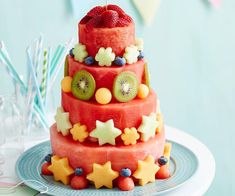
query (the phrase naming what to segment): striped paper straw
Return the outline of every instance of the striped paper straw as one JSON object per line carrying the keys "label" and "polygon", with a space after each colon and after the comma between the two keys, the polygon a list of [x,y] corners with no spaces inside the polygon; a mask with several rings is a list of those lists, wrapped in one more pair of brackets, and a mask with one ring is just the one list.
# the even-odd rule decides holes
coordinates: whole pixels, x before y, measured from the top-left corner
{"label": "striped paper straw", "polygon": [[41,34],[38,40],[38,47],[36,49],[36,53],[35,51],[36,55],[36,58],[33,60],[35,60],[35,64],[33,65],[35,65],[35,69],[36,77],[38,77],[40,61],[43,49],[43,37]]}
{"label": "striped paper straw", "polygon": [[[7,51],[6,48],[3,48],[4,44],[3,42],[0,42],[1,43],[0,54],[0,59],[2,59],[3,63],[8,71],[9,71],[10,75],[11,78],[15,80],[15,81],[19,83],[21,89],[21,93],[24,95],[26,94],[27,90],[27,89],[21,78],[20,78],[13,65],[12,64]],[[37,105],[34,104],[33,111],[34,109],[34,114],[38,115],[37,116],[44,128],[48,129],[49,127],[47,120],[45,116]]]}
{"label": "striped paper straw", "polygon": [[5,53],[5,51],[4,53],[1,47],[0,49],[0,57],[5,64],[6,64],[9,71],[10,74],[11,72],[11,77],[15,79],[14,80],[20,84],[21,89],[25,95],[25,92],[26,94],[27,89],[24,84],[23,82],[16,71],[11,62]]}
{"label": "striped paper straw", "polygon": [[29,85],[31,86],[29,87],[28,88],[27,105],[26,105],[27,107],[26,116],[27,120],[26,118],[27,122],[27,132],[28,134],[32,126],[33,112],[34,101],[36,94],[36,90],[33,86],[32,84],[32,80],[31,80]]}
{"label": "striped paper straw", "polygon": [[37,93],[37,96],[39,103],[41,109],[43,114],[45,115],[46,114],[44,106],[41,95],[40,91],[40,87],[37,80],[36,73],[36,72],[33,66],[31,57],[30,53],[29,48],[26,50],[28,62],[29,63],[29,67],[30,67],[33,80]]}
{"label": "striped paper straw", "polygon": [[43,100],[45,106],[46,87],[47,79],[47,72],[48,74],[47,66],[48,62],[47,57],[48,59],[48,54],[47,50],[44,50],[43,57],[43,61],[42,76],[42,80],[40,89],[42,98]]}
{"label": "striped paper straw", "polygon": [[61,58],[58,58],[54,65],[51,65],[55,67],[54,72],[51,77],[52,78],[50,84],[50,89],[51,89],[61,69],[64,64],[64,60],[67,54],[72,46],[74,42],[74,39],[72,38],[65,44],[67,45],[63,47],[63,54],[61,54]]}
{"label": "striped paper straw", "polygon": [[51,66],[50,71],[50,77],[52,77],[55,71],[56,67],[56,65],[57,65],[62,53],[63,53],[64,49],[64,46],[60,45],[58,46],[57,47],[56,52],[54,54],[52,58]]}
{"label": "striped paper straw", "polygon": [[47,60],[48,58],[47,65],[47,74],[46,78],[47,76],[46,81],[46,88],[45,103],[45,107],[47,108],[49,90],[50,78],[50,72],[49,72],[51,64],[50,61],[51,63],[51,48],[48,49],[48,53]]}

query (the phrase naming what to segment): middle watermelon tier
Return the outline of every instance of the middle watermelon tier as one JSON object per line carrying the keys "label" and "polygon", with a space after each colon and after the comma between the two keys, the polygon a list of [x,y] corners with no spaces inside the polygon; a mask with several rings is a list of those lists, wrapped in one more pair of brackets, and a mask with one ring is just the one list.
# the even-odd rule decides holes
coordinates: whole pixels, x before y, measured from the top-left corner
{"label": "middle watermelon tier", "polygon": [[[72,93],[68,93],[62,92],[62,106],[66,112],[69,112],[69,117],[72,124],[79,122],[87,126],[87,131],[90,132],[96,127],[96,121],[98,120],[102,122],[105,122],[111,119],[113,120],[115,127],[123,131],[126,128],[135,127],[139,127],[141,123],[143,115],[149,116],[148,115],[157,111],[157,102],[156,104],[157,96],[152,89],[149,94],[145,99],[136,98],[130,101],[126,102],[118,102],[113,96],[111,103],[106,105],[102,105],[96,102],[94,96],[88,101],[81,100],[74,97]],[[139,83],[144,83],[147,74],[146,65],[144,60],[140,60],[135,63],[131,64],[127,66],[119,67],[115,66],[109,67],[92,66],[88,66],[82,63],[75,61],[74,58],[68,55],[67,60],[67,74],[72,77],[80,70],[84,70],[90,73],[94,77],[96,85],[96,89],[103,88],[108,88],[112,92],[113,90],[114,80],[119,74],[124,72],[129,71],[135,74],[137,79]]]}

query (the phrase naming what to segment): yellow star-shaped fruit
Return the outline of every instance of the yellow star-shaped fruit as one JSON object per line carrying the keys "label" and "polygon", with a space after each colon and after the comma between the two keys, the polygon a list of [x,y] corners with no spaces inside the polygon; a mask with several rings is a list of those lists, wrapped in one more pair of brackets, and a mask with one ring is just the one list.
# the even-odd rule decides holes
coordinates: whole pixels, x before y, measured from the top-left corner
{"label": "yellow star-shaped fruit", "polygon": [[124,132],[121,136],[121,140],[122,139],[125,145],[131,145],[129,144],[133,145],[137,143],[136,139],[137,140],[138,140],[140,136],[139,135],[137,132],[136,128],[132,127],[133,128],[126,128],[125,127]]}
{"label": "yellow star-shaped fruit", "polygon": [[58,107],[57,109],[57,113],[56,114],[55,119],[57,126],[57,131],[62,133],[64,137],[65,136],[69,134],[69,129],[72,128],[71,122],[70,122],[69,118],[69,114],[68,112],[64,112],[64,109],[62,107]]}
{"label": "yellow star-shaped fruit", "polygon": [[93,166],[93,172],[87,175],[87,179],[94,182],[96,189],[98,189],[104,186],[111,189],[113,186],[112,181],[119,176],[119,173],[113,170],[112,170],[111,166],[111,162],[109,161],[102,165],[94,163]]}
{"label": "yellow star-shaped fruit", "polygon": [[163,117],[161,113],[158,113],[157,116],[157,120],[159,123],[159,125],[156,130],[156,133],[160,133],[163,127]]}
{"label": "yellow star-shaped fruit", "polygon": [[55,181],[61,181],[63,184],[68,185],[70,182],[70,175],[74,173],[74,170],[70,167],[68,162],[68,158],[61,158],[57,156],[53,156],[51,159],[51,164],[48,168],[48,170],[49,170],[53,173]]}
{"label": "yellow star-shaped fruit", "polygon": [[105,122],[102,122],[98,120],[96,122],[96,127],[90,134],[91,137],[94,137],[98,139],[99,145],[102,145],[108,143],[112,145],[115,145],[115,138],[122,134],[121,130],[118,129],[114,127],[114,123],[112,119]]}
{"label": "yellow star-shaped fruit", "polygon": [[163,155],[168,159],[167,166],[169,169],[170,159],[171,152],[172,146],[172,144],[168,142],[166,142],[164,146],[164,154]]}
{"label": "yellow star-shaped fruit", "polygon": [[153,157],[154,156],[149,155],[144,161],[138,161],[138,167],[136,171],[134,172],[133,176],[138,179],[139,179],[139,184],[142,186],[150,182],[154,182],[155,180],[155,175],[160,168],[156,163],[155,165],[155,161]]}
{"label": "yellow star-shaped fruit", "polygon": [[145,142],[146,141],[150,138],[155,136],[156,130],[159,125],[159,122],[155,119],[157,118],[155,113],[152,113],[148,116],[143,115],[142,118],[142,122],[138,129],[138,132],[142,133],[141,136],[141,140]]}
{"label": "yellow star-shaped fruit", "polygon": [[85,140],[88,136],[89,135],[87,131],[87,127],[84,125],[79,124],[81,123],[77,123],[75,124],[74,124],[72,129],[70,131],[71,135],[72,133],[73,140],[81,142],[84,142]]}

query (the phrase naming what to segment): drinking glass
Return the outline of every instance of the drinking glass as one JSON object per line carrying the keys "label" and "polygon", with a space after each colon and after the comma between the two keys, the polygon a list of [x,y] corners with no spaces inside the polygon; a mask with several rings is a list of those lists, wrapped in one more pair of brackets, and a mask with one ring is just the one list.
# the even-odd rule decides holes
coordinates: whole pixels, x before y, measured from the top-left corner
{"label": "drinking glass", "polygon": [[23,133],[25,125],[24,115],[22,113],[20,107],[19,109],[19,104],[16,103],[16,100],[14,96],[9,96],[11,97],[0,95],[0,163],[1,161],[0,168],[1,172],[0,173],[1,174],[0,183],[5,180],[4,177],[11,179],[11,183],[15,183],[19,181],[18,180],[15,173],[15,165],[16,161],[21,154],[24,150]]}

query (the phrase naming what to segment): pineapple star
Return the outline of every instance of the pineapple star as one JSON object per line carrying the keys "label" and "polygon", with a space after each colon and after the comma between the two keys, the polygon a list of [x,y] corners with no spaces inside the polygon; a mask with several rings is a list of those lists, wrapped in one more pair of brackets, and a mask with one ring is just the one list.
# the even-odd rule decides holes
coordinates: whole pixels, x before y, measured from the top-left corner
{"label": "pineapple star", "polygon": [[154,163],[155,160],[154,160],[153,156],[149,155],[144,161],[138,161],[138,167],[136,171],[134,172],[133,176],[138,179],[139,179],[139,184],[142,186],[150,182],[154,182],[155,180],[155,175],[160,168],[157,164]]}
{"label": "pineapple star", "polygon": [[94,182],[95,184],[96,189],[98,189],[104,186],[111,189],[113,186],[112,181],[119,176],[119,173],[113,170],[112,170],[111,166],[111,162],[109,161],[102,165],[94,163],[93,166],[93,172],[87,175],[87,179]]}
{"label": "pineapple star", "polygon": [[53,156],[51,159],[51,164],[48,168],[48,170],[49,170],[53,173],[55,181],[60,181],[64,183],[62,184],[68,185],[70,181],[70,175],[74,173],[74,170],[70,167],[68,162],[68,158],[61,158],[57,156]]}
{"label": "pineapple star", "polygon": [[74,124],[72,129],[70,131],[71,135],[72,133],[73,140],[81,142],[84,142],[85,140],[88,136],[89,135],[87,131],[87,127],[84,125],[79,124],[81,123],[77,123],[75,124]]}
{"label": "pineapple star", "polygon": [[120,135],[121,135],[122,131],[114,127],[114,123],[112,119],[105,122],[102,122],[98,120],[96,122],[96,127],[90,134],[91,138],[92,137],[98,138],[99,144],[100,145],[102,145],[108,143],[112,145],[115,145],[115,138]]}
{"label": "pineapple star", "polygon": [[157,118],[155,113],[152,113],[148,116],[143,115],[142,118],[142,122],[138,129],[138,132],[142,133],[141,135],[141,139],[142,141],[146,141],[150,138],[155,136],[156,129],[158,128],[159,124],[160,123],[156,120]]}
{"label": "pineapple star", "polygon": [[70,122],[69,118],[69,114],[68,112],[64,112],[64,109],[62,107],[58,107],[57,109],[57,113],[56,114],[55,119],[57,126],[57,131],[62,133],[63,136],[65,136],[69,134],[69,129],[72,128],[71,122]]}

